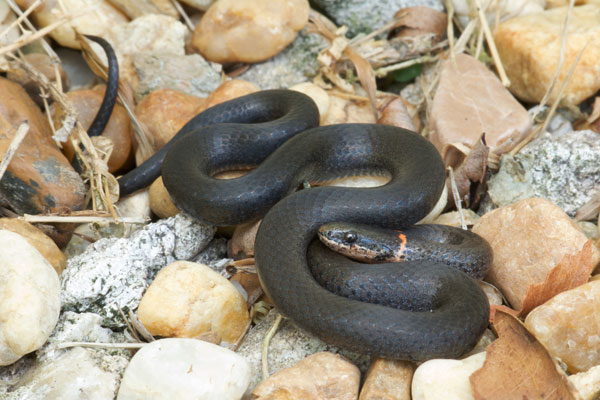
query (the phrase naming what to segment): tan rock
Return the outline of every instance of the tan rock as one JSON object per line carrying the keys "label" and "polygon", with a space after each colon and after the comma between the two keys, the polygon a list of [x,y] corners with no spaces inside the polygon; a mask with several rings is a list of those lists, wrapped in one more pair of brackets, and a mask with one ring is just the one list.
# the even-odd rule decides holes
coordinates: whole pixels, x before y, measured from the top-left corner
{"label": "tan rock", "polygon": [[[115,25],[127,22],[127,18],[107,0],[46,0],[42,6],[36,8],[33,14],[34,21],[38,27],[45,27],[50,25],[67,16],[81,14],[81,15],[71,21],[58,26],[50,32],[50,36],[59,43],[64,46],[79,49],[80,47],[79,43],[75,38],[74,28],[82,34],[88,34],[100,36],[104,36],[107,30]],[[16,3],[24,10],[34,3],[34,0],[17,0]]]}
{"label": "tan rock", "polygon": [[[539,13],[510,19],[498,25],[494,32],[494,38],[504,67],[511,82],[510,91],[521,100],[534,103],[540,102],[550,85],[560,58],[561,34],[568,7],[559,7]],[[563,63],[558,82],[549,99],[550,104],[557,98],[560,88],[579,52],[588,45],[571,77],[562,101],[567,104],[578,104],[595,93],[600,89],[600,71],[597,67],[597,61],[600,57],[600,4],[589,4],[582,6],[574,7],[570,19]]]}
{"label": "tan rock", "polygon": [[253,83],[240,79],[232,79],[224,82],[208,96],[206,106],[207,109],[213,106],[235,98],[243,96],[252,93],[257,92],[261,89]]}
{"label": "tan rock", "polygon": [[218,334],[225,342],[234,343],[245,331],[249,318],[245,300],[237,289],[226,279],[205,265],[183,261],[177,261],[162,269],[139,302],[138,317],[151,334],[167,337],[184,337],[193,338],[207,332],[212,332]]}
{"label": "tan rock", "polygon": [[220,63],[230,63],[241,62],[254,63],[266,60],[277,54],[295,39],[298,32],[308,23],[309,4],[307,0],[250,0],[242,2],[235,0],[220,0],[212,5],[204,15],[194,32],[191,43],[192,47],[199,52],[208,60]]}
{"label": "tan rock", "polygon": [[[101,136],[108,138],[112,141],[112,152],[108,161],[109,172],[113,173],[121,169],[129,163],[133,164],[133,143],[130,119],[128,114],[124,107],[117,103],[114,108],[108,123]],[[92,123],[102,102],[105,90],[105,86],[103,85],[95,89],[75,90],[65,94],[76,113],[84,129],[88,129]],[[74,153],[73,145],[70,140],[63,144],[63,151],[68,159],[72,160]],[[54,108],[53,119],[56,126],[60,126],[61,119],[64,118],[64,111],[60,108]]]}
{"label": "tan rock", "polygon": [[309,356],[292,367],[281,370],[272,375],[260,384],[253,390],[252,394],[256,400],[350,400],[355,400],[358,395],[360,372],[357,367],[337,355],[327,352],[320,352]]}
{"label": "tan rock", "polygon": [[40,230],[28,222],[26,221],[15,218],[0,218],[0,229],[14,232],[19,234],[27,240],[27,242],[37,249],[52,266],[59,277],[66,266],[66,258],[54,241]]}
{"label": "tan rock", "polygon": [[[515,309],[521,309],[523,299],[528,288],[533,285],[545,282],[549,273],[566,255],[579,253],[587,239],[574,222],[558,207],[548,200],[537,198],[528,198],[512,205],[499,208],[480,217],[473,227],[473,231],[487,240],[493,249],[494,257],[492,266],[486,280],[498,287]],[[593,264],[597,264],[599,259],[598,250],[593,248]]]}
{"label": "tan rock", "polygon": [[493,72],[472,56],[460,53],[456,58],[456,63],[449,59],[443,63],[438,87],[433,102],[430,121],[431,129],[430,140],[438,149],[447,165],[456,166],[460,160],[456,153],[461,147],[456,144],[463,144],[470,147],[485,133],[486,142],[492,153],[501,154],[510,150],[527,134],[531,125],[529,116],[524,107],[513,98]]}
{"label": "tan rock", "polygon": [[29,130],[14,156],[0,184],[0,191],[12,208],[19,213],[37,214],[49,211],[57,211],[66,208],[77,210],[82,207],[85,193],[85,187],[81,178],[74,170],[52,139],[52,134],[47,119],[21,86],[5,78],[0,78],[0,155],[4,153],[11,142],[18,126],[24,121],[29,121]]}
{"label": "tan rock", "polygon": [[173,4],[168,0],[112,0],[110,2],[130,18],[133,19],[148,14],[154,14],[161,13],[177,18],[179,15]]}
{"label": "tan rock", "polygon": [[325,90],[314,84],[310,82],[303,82],[305,83],[296,84],[288,89],[293,90],[300,92],[309,96],[314,101],[318,108],[320,117],[321,124],[325,121],[329,108],[330,103],[329,96]]}
{"label": "tan rock", "polygon": [[474,400],[469,379],[471,374],[482,367],[486,357],[486,353],[482,352],[468,357],[462,360],[450,360],[440,359],[430,360],[420,365],[415,371],[412,383],[412,400],[418,400],[443,399],[446,400]]}
{"label": "tan rock", "polygon": [[0,294],[0,366],[10,365],[23,356],[40,348],[46,341],[57,323],[60,309],[60,284],[58,276],[50,264],[25,238],[18,234],[7,230],[0,230]]}
{"label": "tan rock", "polygon": [[413,363],[406,361],[399,361],[382,359],[378,358],[373,361],[367,372],[365,380],[360,393],[359,400],[411,400],[411,384],[415,366]]}
{"label": "tan rock", "polygon": [[[434,223],[437,224],[447,225],[461,228],[462,224],[460,215],[458,211],[452,211],[440,215],[435,219]],[[479,215],[470,209],[464,209],[462,210],[464,221],[467,226],[472,225],[479,219]]]}
{"label": "tan rock", "polygon": [[600,394],[600,365],[591,368],[587,371],[568,376],[568,381],[576,390],[581,400],[592,400]]}
{"label": "tan rock", "polygon": [[167,191],[163,183],[162,177],[158,177],[151,185],[149,189],[149,198],[151,211],[161,218],[168,218],[174,216],[180,212],[171,200]]}
{"label": "tan rock", "polygon": [[593,281],[576,288],[560,293],[547,302],[531,311],[524,322],[527,327],[554,357],[558,358],[566,364],[570,373],[585,371],[594,366],[600,364],[600,320],[598,320],[598,311],[600,307],[600,281]]}

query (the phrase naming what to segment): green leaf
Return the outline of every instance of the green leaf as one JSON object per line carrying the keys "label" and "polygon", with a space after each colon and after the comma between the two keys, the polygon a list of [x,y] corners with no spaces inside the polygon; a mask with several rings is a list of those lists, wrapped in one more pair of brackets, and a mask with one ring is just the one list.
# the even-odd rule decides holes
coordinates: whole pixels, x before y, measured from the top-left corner
{"label": "green leaf", "polygon": [[423,64],[416,64],[409,67],[399,70],[393,72],[393,76],[395,81],[400,82],[408,82],[412,80],[416,77],[421,73],[423,68]]}

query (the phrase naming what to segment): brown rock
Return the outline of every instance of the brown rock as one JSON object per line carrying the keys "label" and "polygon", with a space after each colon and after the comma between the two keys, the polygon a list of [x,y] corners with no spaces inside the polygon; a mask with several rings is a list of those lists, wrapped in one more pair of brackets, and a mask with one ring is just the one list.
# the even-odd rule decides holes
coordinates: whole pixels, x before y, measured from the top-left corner
{"label": "brown rock", "polygon": [[0,193],[17,213],[29,213],[34,214],[61,210],[68,208],[75,210],[81,209],[85,193],[85,187],[80,177],[74,170],[52,139],[52,135],[48,122],[39,109],[21,86],[5,78],[0,78],[0,154],[4,154],[12,139],[17,127],[24,121],[29,121],[30,129],[17,151],[0,183]]}
{"label": "brown rock", "polygon": [[272,375],[260,384],[253,390],[252,394],[256,400],[355,400],[358,395],[360,372],[357,367],[337,355],[327,352],[319,352],[309,356],[292,367],[281,370]]}
{"label": "brown rock", "polygon": [[149,189],[149,198],[151,211],[161,218],[168,218],[174,216],[180,212],[171,200],[167,191],[163,183],[162,177],[158,177],[152,184]]}
{"label": "brown rock", "polygon": [[[123,106],[117,103],[114,108],[108,123],[101,136],[108,138],[112,141],[113,147],[112,153],[108,161],[109,172],[114,173],[133,161],[133,144],[131,127],[129,115]],[[96,89],[77,90],[66,93],[67,98],[77,113],[79,119],[84,129],[88,129],[93,121],[102,102],[105,90],[105,86],[103,85]],[[70,140],[63,144],[63,151],[68,159],[72,161],[74,154],[74,150]],[[62,109],[56,108],[53,117],[55,126],[59,126],[60,120],[64,117]]]}
{"label": "brown rock", "polygon": [[232,63],[239,62],[254,63],[266,60],[277,54],[295,39],[298,32],[308,23],[309,4],[307,0],[249,0],[242,2],[235,0],[220,0],[212,5],[204,15],[194,32],[190,45],[199,52],[208,60],[220,63]]}
{"label": "brown rock", "polygon": [[245,331],[249,318],[249,314],[246,307],[246,302],[238,290],[226,279],[205,265],[184,261],[176,261],[161,270],[140,301],[138,312],[138,317],[151,334],[167,337],[184,337],[193,338],[209,332],[214,333],[227,342],[234,343]]}
{"label": "brown rock", "polygon": [[[549,87],[554,76],[558,64],[561,44],[561,34],[568,7],[559,7],[539,13],[510,19],[498,25],[494,32],[494,38],[504,67],[511,82],[510,91],[523,101],[539,103]],[[558,95],[560,88],[579,52],[588,45],[572,75],[562,100],[566,104],[578,104],[595,93],[600,89],[600,71],[597,67],[597,61],[600,57],[600,7],[597,3],[574,7],[569,22],[564,61],[557,84],[554,88],[549,100],[550,103],[554,102]]]}
{"label": "brown rock", "polygon": [[411,384],[415,366],[413,363],[406,361],[400,361],[381,359],[380,358],[373,361],[366,375],[365,381],[361,390],[359,400],[411,400]]}
{"label": "brown rock", "polygon": [[0,229],[8,230],[19,234],[27,240],[27,242],[37,249],[42,255],[52,266],[58,275],[59,277],[66,266],[66,258],[52,239],[51,239],[41,231],[28,222],[15,218],[0,218]]}
{"label": "brown rock", "polygon": [[504,87],[498,78],[478,60],[469,55],[460,54],[456,56],[456,63],[449,59],[443,63],[438,87],[434,97],[431,114],[431,131],[430,140],[438,149],[447,165],[456,166],[460,158],[456,159],[457,151],[461,152],[459,144],[471,146],[485,133],[486,142],[492,153],[501,154],[510,150],[528,133],[531,123],[527,112]]}
{"label": "brown rock", "polygon": [[257,92],[261,89],[253,83],[239,79],[232,79],[224,82],[211,93],[207,99],[206,108],[209,108],[213,106],[235,98],[243,96],[252,93]]}
{"label": "brown rock", "polygon": [[[550,273],[561,261],[565,256],[578,253],[583,247],[587,239],[574,222],[558,207],[548,200],[537,198],[529,198],[508,206],[502,207],[486,214],[477,220],[472,230],[487,240],[493,249],[494,257],[492,266],[486,280],[498,287],[515,309],[521,309],[523,300],[529,288],[545,282]],[[595,266],[599,261],[598,249],[592,248],[592,261]]]}

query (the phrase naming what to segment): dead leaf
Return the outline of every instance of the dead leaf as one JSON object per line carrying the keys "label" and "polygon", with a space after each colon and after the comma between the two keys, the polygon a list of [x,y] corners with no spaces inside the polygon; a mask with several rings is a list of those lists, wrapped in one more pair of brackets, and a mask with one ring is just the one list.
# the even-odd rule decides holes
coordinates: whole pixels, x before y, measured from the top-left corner
{"label": "dead leaf", "polygon": [[[462,162],[455,170],[454,175],[460,198],[464,202],[466,207],[470,207],[478,203],[480,199],[480,192],[481,186],[484,182],[487,168],[487,164],[489,153],[489,147],[486,145],[484,136],[482,136],[474,145]],[[454,201],[449,195],[449,206],[454,206]]]}
{"label": "dead leaf", "polygon": [[419,6],[409,7],[399,10],[394,16],[397,22],[390,33],[390,38],[404,38],[428,35],[434,39],[432,45],[442,40],[447,28],[447,15],[444,13],[429,7]]}
{"label": "dead leaf", "polygon": [[592,259],[592,243],[589,239],[578,253],[565,255],[562,259],[548,274],[545,281],[542,283],[528,287],[522,302],[522,306],[518,316],[524,317],[536,307],[544,303],[556,295],[562,292],[581,285],[587,282],[594,267]]}
{"label": "dead leaf", "polygon": [[247,303],[248,308],[254,305],[254,304],[263,293],[263,291],[257,274],[248,272],[241,271],[237,271],[231,278],[231,280],[236,281],[243,287],[246,292],[248,296]]}
{"label": "dead leaf", "polygon": [[494,399],[511,400],[535,399],[554,400],[575,400],[566,376],[557,366],[552,358],[545,349],[517,318],[501,310],[497,310],[493,324],[495,330],[499,338],[487,347],[485,364],[470,376],[471,389],[475,400],[490,400]]}
{"label": "dead leaf", "polygon": [[403,99],[400,96],[392,99],[385,105],[381,111],[381,115],[377,122],[378,124],[391,125],[413,131],[417,131],[410,115],[409,114]]}
{"label": "dead leaf", "polygon": [[490,305],[490,312],[489,319],[490,323],[494,321],[495,319],[496,312],[498,311],[502,312],[507,313],[516,317],[518,317],[519,311],[504,305]]}

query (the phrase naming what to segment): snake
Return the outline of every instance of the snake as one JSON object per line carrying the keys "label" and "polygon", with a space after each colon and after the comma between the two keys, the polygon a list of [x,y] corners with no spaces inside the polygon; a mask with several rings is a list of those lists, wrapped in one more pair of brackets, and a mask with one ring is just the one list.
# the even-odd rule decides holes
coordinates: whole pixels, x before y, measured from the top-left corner
{"label": "snake", "polygon": [[[448,266],[451,251],[440,250],[423,258],[396,263],[362,264],[331,251],[315,239],[323,225],[340,222],[373,226],[377,229],[407,229],[427,215],[441,195],[445,179],[444,165],[436,148],[419,134],[397,127],[374,124],[340,124],[319,127],[319,110],[311,98],[299,92],[278,89],[260,91],[219,104],[201,112],[184,125],[168,143],[142,164],[119,178],[121,196],[145,187],[161,175],[171,198],[179,209],[198,220],[216,225],[235,225],[262,218],[256,237],[254,248],[257,270],[262,287],[281,313],[294,321],[296,325],[328,343],[347,349],[388,358],[420,361],[435,358],[455,358],[472,349],[488,326],[489,304],[485,295],[472,277],[459,268]],[[318,182],[358,174],[382,175],[391,178],[385,185],[373,188],[319,187],[297,190],[308,182]],[[492,252],[484,239],[459,241],[457,245],[463,263],[470,261],[476,277],[485,271]],[[226,180],[213,178],[218,172],[241,168],[254,168],[242,177]],[[319,283],[320,270],[334,275],[333,279]],[[109,82],[118,82],[118,71],[109,69]],[[349,278],[336,280],[345,271],[353,271]],[[349,293],[343,293],[349,282],[356,285]],[[111,114],[102,111],[99,124]],[[390,296],[390,291],[402,294]]]}

